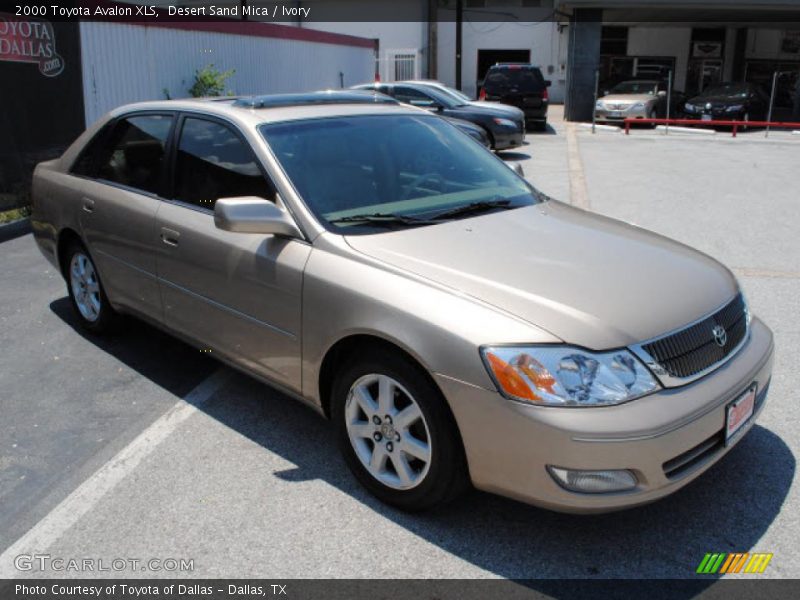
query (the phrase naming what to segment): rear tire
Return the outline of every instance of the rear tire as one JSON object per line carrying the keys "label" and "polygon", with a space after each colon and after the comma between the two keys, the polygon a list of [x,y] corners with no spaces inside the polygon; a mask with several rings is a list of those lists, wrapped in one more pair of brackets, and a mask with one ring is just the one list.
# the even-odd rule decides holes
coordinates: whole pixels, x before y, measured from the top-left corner
{"label": "rear tire", "polygon": [[381,501],[407,511],[427,510],[451,501],[468,487],[466,460],[455,422],[441,394],[420,367],[398,353],[379,350],[355,357],[339,371],[332,388],[331,411],[338,443],[348,466],[360,483]]}
{"label": "rear tire", "polygon": [[120,321],[120,316],[112,307],[106,295],[96,267],[86,248],[80,242],[73,242],[67,248],[64,260],[64,274],[72,307],[82,327],[91,333],[102,334],[111,333],[117,329]]}

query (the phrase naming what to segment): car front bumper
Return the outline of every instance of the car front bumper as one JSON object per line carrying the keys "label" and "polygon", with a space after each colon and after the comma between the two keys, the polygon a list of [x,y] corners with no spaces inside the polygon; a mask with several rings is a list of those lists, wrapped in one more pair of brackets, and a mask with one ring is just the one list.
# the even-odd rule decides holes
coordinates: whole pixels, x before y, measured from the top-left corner
{"label": "car front bumper", "polygon": [[642,119],[647,118],[651,109],[647,106],[640,108],[631,108],[623,110],[599,109],[595,108],[595,119],[599,122],[622,122],[627,118]]}
{"label": "car front bumper", "polygon": [[[774,348],[772,333],[760,320],[752,318],[750,338],[732,359],[708,375],[686,386],[665,389],[649,396],[611,407],[579,408],[542,407],[506,400],[497,393],[440,375],[436,379],[449,402],[460,430],[468,461],[471,479],[477,488],[561,512],[588,513],[618,510],[654,501],[683,487],[715,463],[743,438],[764,406],[772,369]],[[547,465],[571,469],[596,470],[628,469],[636,475],[638,485],[626,492],[578,493],[561,488],[547,471]],[[757,384],[757,397],[754,414],[727,446],[724,442],[726,407],[753,383]],[[684,467],[666,474],[665,465],[679,463],[705,446],[705,450]]]}
{"label": "car front bumper", "polygon": [[491,132],[494,140],[494,150],[505,150],[523,146],[526,131],[524,124],[520,124],[517,128],[505,127],[498,127]]}

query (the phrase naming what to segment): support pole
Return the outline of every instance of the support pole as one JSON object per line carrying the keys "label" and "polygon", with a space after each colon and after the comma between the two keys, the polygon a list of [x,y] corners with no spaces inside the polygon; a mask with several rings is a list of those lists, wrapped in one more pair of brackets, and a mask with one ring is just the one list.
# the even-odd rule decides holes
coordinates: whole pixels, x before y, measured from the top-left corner
{"label": "support pole", "polygon": [[671,109],[672,89],[672,85],[673,71],[669,69],[668,76],[667,102],[666,111],[665,135],[669,135],[669,121],[671,117]]}
{"label": "support pole", "polygon": [[597,106],[599,90],[599,69],[595,73],[594,99],[594,108],[592,114],[592,133],[595,134],[596,122],[596,118]]}
{"label": "support pole", "polygon": [[462,56],[463,12],[463,0],[456,0],[456,30],[455,67],[455,86],[460,92],[462,88]]}
{"label": "support pole", "polygon": [[[773,111],[774,99],[776,91],[777,78],[779,73],[776,71],[773,76],[773,79],[768,112],[767,121],[770,122],[772,121],[772,115]],[[768,138],[769,132],[769,124],[767,124],[765,132],[765,138]]]}

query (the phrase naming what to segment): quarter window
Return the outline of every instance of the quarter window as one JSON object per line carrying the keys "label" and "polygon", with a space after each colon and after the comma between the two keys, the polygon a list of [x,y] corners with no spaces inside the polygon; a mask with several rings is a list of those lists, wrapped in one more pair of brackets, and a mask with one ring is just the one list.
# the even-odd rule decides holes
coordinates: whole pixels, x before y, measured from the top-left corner
{"label": "quarter window", "polygon": [[175,198],[184,202],[211,209],[220,197],[256,196],[270,200],[274,200],[274,191],[262,172],[250,147],[229,127],[214,121],[194,118],[185,118],[177,150],[175,170]]}
{"label": "quarter window", "polygon": [[111,138],[99,158],[97,175],[99,179],[117,183],[151,193],[158,193],[161,183],[166,144],[173,118],[166,115],[144,115],[122,119],[115,125]]}

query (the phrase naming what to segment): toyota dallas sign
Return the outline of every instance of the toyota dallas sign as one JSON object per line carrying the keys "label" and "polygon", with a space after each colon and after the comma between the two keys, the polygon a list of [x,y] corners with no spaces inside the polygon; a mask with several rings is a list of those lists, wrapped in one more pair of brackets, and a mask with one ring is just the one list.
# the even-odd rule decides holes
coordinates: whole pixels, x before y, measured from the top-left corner
{"label": "toyota dallas sign", "polygon": [[22,19],[10,14],[0,12],[0,61],[32,63],[37,65],[41,74],[47,77],[56,77],[64,71],[64,60],[56,51],[56,42],[54,29],[50,22],[39,20]]}

